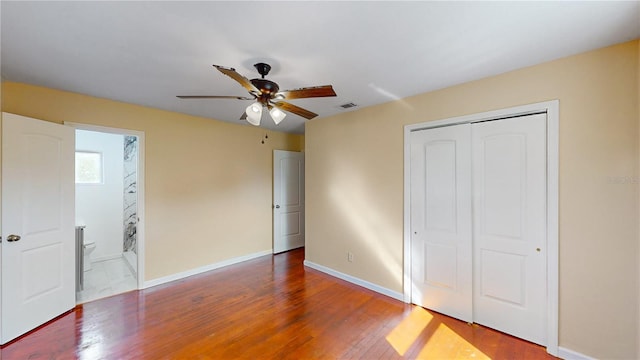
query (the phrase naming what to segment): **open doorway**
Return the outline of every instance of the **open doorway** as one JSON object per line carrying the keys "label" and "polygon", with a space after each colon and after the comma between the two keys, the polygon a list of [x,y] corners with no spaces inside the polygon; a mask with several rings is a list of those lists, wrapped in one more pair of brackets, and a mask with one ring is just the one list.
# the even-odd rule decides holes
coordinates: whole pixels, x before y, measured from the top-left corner
{"label": "open doorway", "polygon": [[76,128],[76,234],[80,233],[81,240],[77,241],[78,273],[80,279],[77,290],[77,302],[82,303],[141,288],[142,281],[141,266],[144,249],[141,244],[141,218],[142,202],[140,186],[143,173],[142,158],[140,152],[143,135],[125,130],[88,127],[73,124]]}

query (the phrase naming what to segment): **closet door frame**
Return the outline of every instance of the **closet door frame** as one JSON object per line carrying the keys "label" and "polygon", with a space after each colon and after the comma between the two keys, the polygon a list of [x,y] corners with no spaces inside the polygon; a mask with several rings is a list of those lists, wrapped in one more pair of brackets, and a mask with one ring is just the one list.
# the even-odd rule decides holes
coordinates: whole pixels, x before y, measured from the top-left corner
{"label": "closet door frame", "polygon": [[404,270],[403,279],[404,303],[411,303],[411,263],[411,235],[410,152],[410,136],[411,132],[446,126],[480,122],[543,113],[547,114],[547,245],[547,296],[546,300],[547,310],[546,350],[550,354],[558,357],[558,320],[559,284],[558,206],[559,200],[559,166],[559,100],[548,101],[486,112],[408,125],[404,126],[404,222],[403,226]]}

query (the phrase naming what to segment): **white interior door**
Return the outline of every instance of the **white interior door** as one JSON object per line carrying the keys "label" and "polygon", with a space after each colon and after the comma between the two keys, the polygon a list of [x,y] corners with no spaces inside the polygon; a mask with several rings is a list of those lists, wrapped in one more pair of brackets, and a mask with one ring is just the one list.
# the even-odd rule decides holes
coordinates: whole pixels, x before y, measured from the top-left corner
{"label": "white interior door", "polygon": [[2,142],[2,242],[1,281],[2,293],[1,344],[5,343],[75,307],[74,185],[74,129],[64,126],[7,113],[3,113]]}
{"label": "white interior door", "polygon": [[517,118],[472,124],[474,215],[474,321],[518,337],[540,344],[546,343],[546,210],[546,113]]}
{"label": "white interior door", "polygon": [[277,253],[286,251],[304,246],[304,153],[278,150],[274,150],[273,189],[274,204],[273,211],[273,226],[274,232],[273,239],[273,252]]}
{"label": "white interior door", "polygon": [[470,125],[464,124],[415,132],[411,134],[411,226],[412,302],[425,307],[465,321],[472,321],[472,245],[471,222],[471,184]]}

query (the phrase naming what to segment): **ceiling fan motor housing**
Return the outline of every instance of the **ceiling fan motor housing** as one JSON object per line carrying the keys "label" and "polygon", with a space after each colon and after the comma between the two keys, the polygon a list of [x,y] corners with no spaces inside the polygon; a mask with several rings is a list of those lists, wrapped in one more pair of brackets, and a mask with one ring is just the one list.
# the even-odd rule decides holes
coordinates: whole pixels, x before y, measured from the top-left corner
{"label": "ceiling fan motor housing", "polygon": [[258,101],[264,105],[268,105],[269,102],[275,95],[279,90],[279,86],[275,82],[265,79],[265,77],[271,69],[271,65],[264,63],[255,63],[254,66],[263,78],[258,78],[250,80],[251,82],[260,92],[257,96]]}
{"label": "ceiling fan motor housing", "polygon": [[257,78],[250,81],[260,92],[258,98],[261,103],[266,104],[268,100],[271,100],[279,90],[279,86],[274,82],[266,79],[261,79]]}

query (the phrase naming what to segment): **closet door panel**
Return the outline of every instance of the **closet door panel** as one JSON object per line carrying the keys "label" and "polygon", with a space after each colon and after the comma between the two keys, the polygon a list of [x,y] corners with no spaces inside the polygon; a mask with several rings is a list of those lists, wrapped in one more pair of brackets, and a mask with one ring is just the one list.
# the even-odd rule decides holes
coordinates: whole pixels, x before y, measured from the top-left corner
{"label": "closet door panel", "polygon": [[474,321],[527,340],[541,344],[545,344],[546,291],[546,114],[540,114],[472,124],[473,182],[474,204],[473,208],[474,280],[473,303]]}
{"label": "closet door panel", "polygon": [[411,204],[412,252],[412,303],[470,322],[472,317],[471,197],[470,124],[414,132],[411,136]]}

